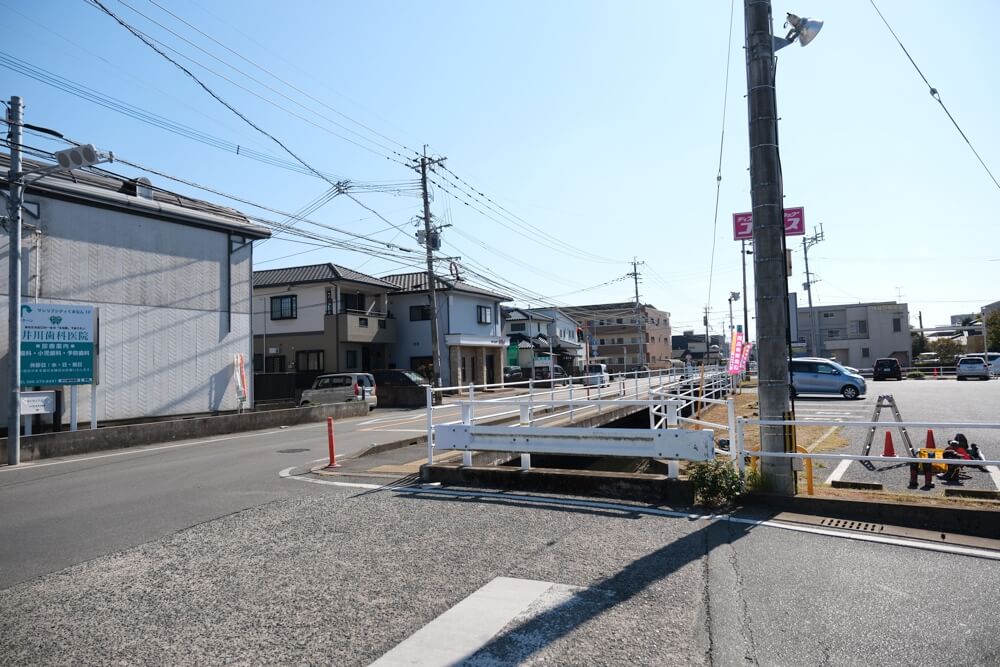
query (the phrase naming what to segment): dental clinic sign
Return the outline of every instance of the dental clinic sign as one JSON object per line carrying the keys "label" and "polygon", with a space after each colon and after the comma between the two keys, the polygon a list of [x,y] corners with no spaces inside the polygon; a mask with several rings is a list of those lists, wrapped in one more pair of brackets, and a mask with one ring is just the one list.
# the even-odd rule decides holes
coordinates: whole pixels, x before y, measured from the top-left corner
{"label": "dental clinic sign", "polygon": [[21,386],[48,386],[94,384],[94,373],[96,313],[94,306],[33,303],[21,305]]}

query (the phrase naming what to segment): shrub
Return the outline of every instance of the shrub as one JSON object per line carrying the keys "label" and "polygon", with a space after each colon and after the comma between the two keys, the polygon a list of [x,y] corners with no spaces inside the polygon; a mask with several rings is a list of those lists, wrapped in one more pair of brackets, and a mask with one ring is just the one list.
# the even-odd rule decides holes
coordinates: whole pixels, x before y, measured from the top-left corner
{"label": "shrub", "polygon": [[908,372],[906,377],[909,379],[913,379],[918,380],[924,379],[925,375],[924,373],[918,370],[912,370]]}
{"label": "shrub", "polygon": [[738,472],[732,462],[728,460],[715,459],[711,461],[694,463],[688,467],[688,476],[694,487],[697,503],[708,507],[717,507],[727,505],[737,498],[742,491],[743,486]]}

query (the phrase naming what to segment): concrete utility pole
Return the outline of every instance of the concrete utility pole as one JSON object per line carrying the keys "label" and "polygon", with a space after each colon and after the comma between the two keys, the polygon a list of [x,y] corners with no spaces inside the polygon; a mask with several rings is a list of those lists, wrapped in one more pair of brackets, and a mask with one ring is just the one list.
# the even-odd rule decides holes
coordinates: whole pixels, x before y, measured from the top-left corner
{"label": "concrete utility pole", "polygon": [[[789,401],[788,313],[782,178],[779,159],[771,5],[770,0],[744,0],[747,72],[751,189],[753,227],[757,345],[759,370],[759,412],[761,420],[780,420],[792,418]],[[790,459],[764,457],[760,468],[765,482],[776,494],[795,495],[795,479]],[[792,447],[791,429],[780,426],[761,426],[761,449],[765,452],[786,452]]]}
{"label": "concrete utility pole", "polygon": [[635,296],[635,313],[637,329],[640,345],[639,362],[640,367],[646,364],[646,352],[644,319],[642,315],[638,289],[638,278],[640,274],[637,270],[637,266],[645,262],[638,262],[634,256],[633,261],[633,271],[628,275],[634,278]]}
{"label": "concrete utility pole", "polygon": [[704,310],[703,323],[705,327],[705,347],[706,345],[705,355],[703,359],[703,366],[708,364],[710,349],[710,345],[709,322],[708,317],[709,311],[709,307],[706,305]]}
{"label": "concrete utility pole", "polygon": [[433,265],[433,249],[431,217],[427,172],[430,166],[444,162],[446,158],[429,159],[426,152],[428,146],[424,145],[423,155],[419,159],[418,168],[420,172],[423,204],[423,216],[425,239],[427,275],[430,305],[430,323],[432,343],[433,375],[432,381],[434,386],[438,387],[442,386],[441,371],[440,344],[438,332],[438,316],[436,294],[436,281]]}
{"label": "concrete utility pole", "polygon": [[819,332],[813,302],[811,287],[816,281],[811,278],[808,261],[808,248],[824,240],[824,235],[821,224],[820,231],[815,233],[812,237],[803,237],[803,243],[804,261],[806,276],[806,281],[803,286],[807,293],[810,318],[811,330],[813,340],[812,351],[814,356],[820,356],[820,343]]}
{"label": "concrete utility pole", "polygon": [[8,297],[9,318],[8,343],[9,395],[8,410],[8,430],[7,443],[8,465],[18,465],[20,452],[20,380],[21,358],[20,333],[21,325],[21,259],[22,202],[24,191],[21,149],[22,142],[23,102],[19,96],[12,96],[9,104],[8,121],[10,144],[10,158],[8,176],[10,191],[8,202],[8,220],[9,242],[8,265],[9,270]]}

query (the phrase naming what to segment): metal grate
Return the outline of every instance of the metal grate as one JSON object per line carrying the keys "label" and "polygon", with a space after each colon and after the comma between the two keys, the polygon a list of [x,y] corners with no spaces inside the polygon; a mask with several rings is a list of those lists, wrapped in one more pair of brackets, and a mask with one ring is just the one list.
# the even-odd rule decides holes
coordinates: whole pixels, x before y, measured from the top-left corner
{"label": "metal grate", "polygon": [[820,524],[827,527],[842,529],[877,533],[883,531],[884,525],[865,522],[844,520],[840,519],[823,519]]}
{"label": "metal grate", "polygon": [[277,450],[276,453],[289,454],[294,454],[306,452],[311,450],[305,448],[291,448],[287,449]]}

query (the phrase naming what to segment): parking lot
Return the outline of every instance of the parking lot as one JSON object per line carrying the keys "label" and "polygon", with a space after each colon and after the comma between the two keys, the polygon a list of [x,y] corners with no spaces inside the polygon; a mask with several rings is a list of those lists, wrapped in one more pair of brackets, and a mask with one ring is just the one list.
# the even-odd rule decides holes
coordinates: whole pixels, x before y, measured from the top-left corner
{"label": "parking lot", "polygon": [[[796,419],[807,421],[835,420],[844,422],[871,421],[879,395],[893,395],[903,421],[917,422],[968,423],[997,423],[1000,403],[1000,381],[957,381],[952,379],[943,380],[867,381],[868,391],[863,399],[849,401],[839,397],[798,397],[795,402]],[[934,489],[912,491],[907,488],[910,478],[909,468],[904,464],[876,464],[874,471],[867,470],[857,461],[842,466],[828,465],[822,471],[820,479],[829,483],[834,480],[882,484],[885,491],[944,497],[946,489],[965,489],[989,491],[1000,491],[1000,470],[989,466],[986,471],[968,469],[961,485],[946,485],[934,478]],[[952,429],[932,429],[935,446],[942,450],[957,432],[964,432],[970,443],[976,442],[987,459],[1000,459],[1000,429],[970,429],[957,426]],[[875,433],[870,454],[882,455],[885,444],[885,432],[891,431],[895,455],[905,456],[905,446],[898,428],[878,428]],[[842,432],[848,444],[832,453],[862,453],[867,429],[846,427]],[[914,449],[927,446],[928,428],[910,428],[909,433]],[[879,422],[893,422],[892,410],[883,408]],[[925,482],[921,474],[920,486]]]}

